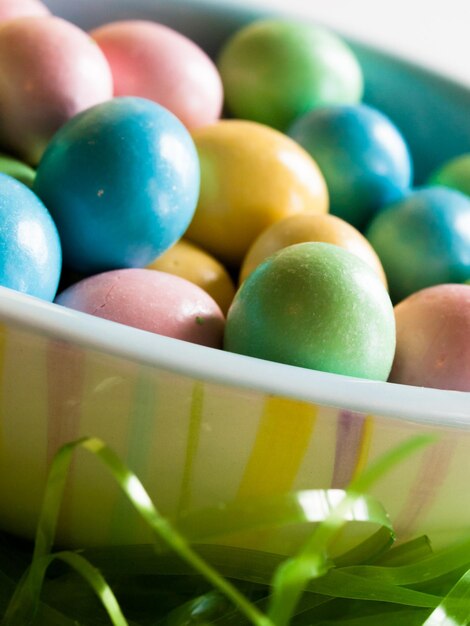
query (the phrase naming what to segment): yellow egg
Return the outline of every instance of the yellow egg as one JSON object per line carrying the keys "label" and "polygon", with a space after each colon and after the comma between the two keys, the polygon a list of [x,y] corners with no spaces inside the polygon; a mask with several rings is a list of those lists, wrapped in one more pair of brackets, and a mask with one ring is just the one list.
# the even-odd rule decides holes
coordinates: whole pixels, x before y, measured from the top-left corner
{"label": "yellow egg", "polygon": [[332,215],[326,215],[310,213],[289,216],[268,228],[258,237],[249,250],[244,260],[240,274],[241,283],[263,260],[281,249],[294,244],[306,242],[320,242],[333,244],[342,247],[360,258],[376,271],[383,283],[387,287],[387,280],[381,263],[376,253],[365,237],[352,226],[343,220]]}
{"label": "yellow egg", "polygon": [[328,209],[328,193],[324,179],[316,163],[304,149],[287,136],[262,124],[240,120],[224,120],[194,131],[193,136],[199,155],[201,167],[201,192],[195,215],[186,235],[191,240],[199,244],[218,258],[230,265],[239,265],[253,241],[264,229],[288,215],[310,211],[325,213]]}
{"label": "yellow egg", "polygon": [[235,288],[232,280],[225,267],[209,254],[197,246],[187,241],[181,240],[147,266],[148,268],[161,271],[179,276],[197,285],[206,291],[217,303],[225,315],[235,295]]}

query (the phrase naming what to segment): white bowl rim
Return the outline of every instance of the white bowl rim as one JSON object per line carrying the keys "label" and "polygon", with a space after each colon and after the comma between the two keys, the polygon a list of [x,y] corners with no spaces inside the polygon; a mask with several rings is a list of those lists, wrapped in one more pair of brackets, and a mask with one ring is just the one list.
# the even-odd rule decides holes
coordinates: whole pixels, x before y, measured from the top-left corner
{"label": "white bowl rim", "polygon": [[198,380],[270,395],[280,396],[346,410],[399,419],[436,427],[457,427],[465,430],[470,428],[470,393],[422,388],[341,376],[231,353],[143,331],[60,306],[4,287],[0,287],[0,321],[29,332],[72,343],[87,349]]}

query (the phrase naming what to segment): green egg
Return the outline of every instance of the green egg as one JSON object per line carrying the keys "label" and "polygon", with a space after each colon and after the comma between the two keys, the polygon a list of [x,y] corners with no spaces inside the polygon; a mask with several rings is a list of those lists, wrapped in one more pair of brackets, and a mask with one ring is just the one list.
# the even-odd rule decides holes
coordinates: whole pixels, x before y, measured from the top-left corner
{"label": "green egg", "polygon": [[386,290],[374,271],[357,257],[342,248],[327,243],[302,243],[285,248],[267,259],[243,282],[228,313],[224,346],[228,351],[317,370],[363,378],[386,381],[392,365],[395,348],[395,324],[392,304]]}
{"label": "green egg", "polygon": [[0,153],[0,172],[8,175],[16,179],[31,188],[33,184],[36,175],[35,170],[26,164],[8,155]]}
{"label": "green egg", "polygon": [[225,45],[217,62],[224,86],[227,107],[235,117],[260,122],[284,131],[297,117],[317,107],[334,104],[354,104],[361,99],[363,91],[363,78],[361,69],[352,51],[341,39],[327,29],[315,25],[272,19],[257,21],[238,31]]}

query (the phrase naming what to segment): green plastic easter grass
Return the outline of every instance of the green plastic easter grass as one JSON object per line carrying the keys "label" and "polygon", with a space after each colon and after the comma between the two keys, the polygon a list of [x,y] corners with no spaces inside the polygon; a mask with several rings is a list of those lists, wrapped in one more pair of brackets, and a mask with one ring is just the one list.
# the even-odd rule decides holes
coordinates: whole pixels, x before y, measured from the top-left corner
{"label": "green plastic easter grass", "polygon": [[[384,626],[467,626],[470,617],[470,539],[434,555],[426,538],[419,538],[391,549],[393,535],[388,518],[380,505],[364,493],[375,482],[413,452],[430,443],[429,438],[416,438],[394,450],[384,457],[345,492],[338,490],[300,492],[227,507],[223,510],[200,511],[179,520],[177,528],[159,515],[139,481],[101,441],[88,439],[65,446],[54,459],[47,487],[31,566],[18,584],[17,578],[27,559],[27,551],[0,539],[0,614],[5,613],[1,625],[96,626],[111,624],[135,626],[185,626],[207,624],[225,626],[249,624],[307,626],[334,624],[365,626],[379,623]],[[155,532],[157,546],[128,546],[51,554],[60,503],[72,454],[77,447],[83,447],[97,456],[111,472],[136,509]],[[235,532],[319,521],[305,545],[293,558],[223,546],[198,544],[192,549],[188,541],[201,542]],[[334,559],[329,554],[328,547],[340,529],[355,517],[360,521],[379,524],[379,530],[358,546]],[[48,566],[61,560],[77,571],[59,569],[46,577]],[[164,551],[165,544],[173,551]]]}
{"label": "green plastic easter grass", "polygon": [[323,576],[333,566],[328,558],[328,547],[341,528],[350,520],[354,519],[352,513],[354,505],[362,495],[367,490],[394,466],[421,447],[430,443],[430,438],[421,437],[412,440],[385,455],[357,479],[352,482],[346,495],[318,527],[299,554],[292,558],[286,560],[276,571],[273,584],[273,592],[268,613],[273,622],[278,626],[284,626],[288,624],[301,595],[309,580]]}

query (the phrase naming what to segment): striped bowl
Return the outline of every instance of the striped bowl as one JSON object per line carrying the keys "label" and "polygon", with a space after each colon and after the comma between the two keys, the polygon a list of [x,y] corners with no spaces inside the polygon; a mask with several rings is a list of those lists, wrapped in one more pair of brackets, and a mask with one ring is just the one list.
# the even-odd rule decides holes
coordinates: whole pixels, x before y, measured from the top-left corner
{"label": "striped bowl", "polygon": [[[29,537],[34,532],[49,463],[60,445],[84,435],[103,438],[139,476],[162,512],[172,518],[191,510],[241,501],[247,498],[310,488],[344,488],[363,468],[395,445],[419,433],[435,433],[437,442],[403,463],[376,486],[374,493],[386,507],[402,540],[426,532],[437,546],[451,541],[470,527],[468,476],[470,465],[470,394],[400,386],[332,375],[223,352],[151,334],[86,315],[0,288],[0,527]],[[366,78],[366,101],[390,115],[408,138],[416,165],[418,184],[437,165],[452,156],[470,150],[470,90],[418,67],[353,41]],[[94,458],[79,452],[72,467],[61,517],[58,539],[64,545],[117,544],[149,540],[147,533],[114,483]],[[229,5],[175,0],[82,0],[78,3],[48,0],[52,11],[88,28],[113,19],[132,17],[156,19],[186,33],[213,54],[230,32],[263,13]],[[243,536],[242,545],[283,552],[292,550],[298,538],[294,530],[290,534],[266,533],[261,536]]]}

